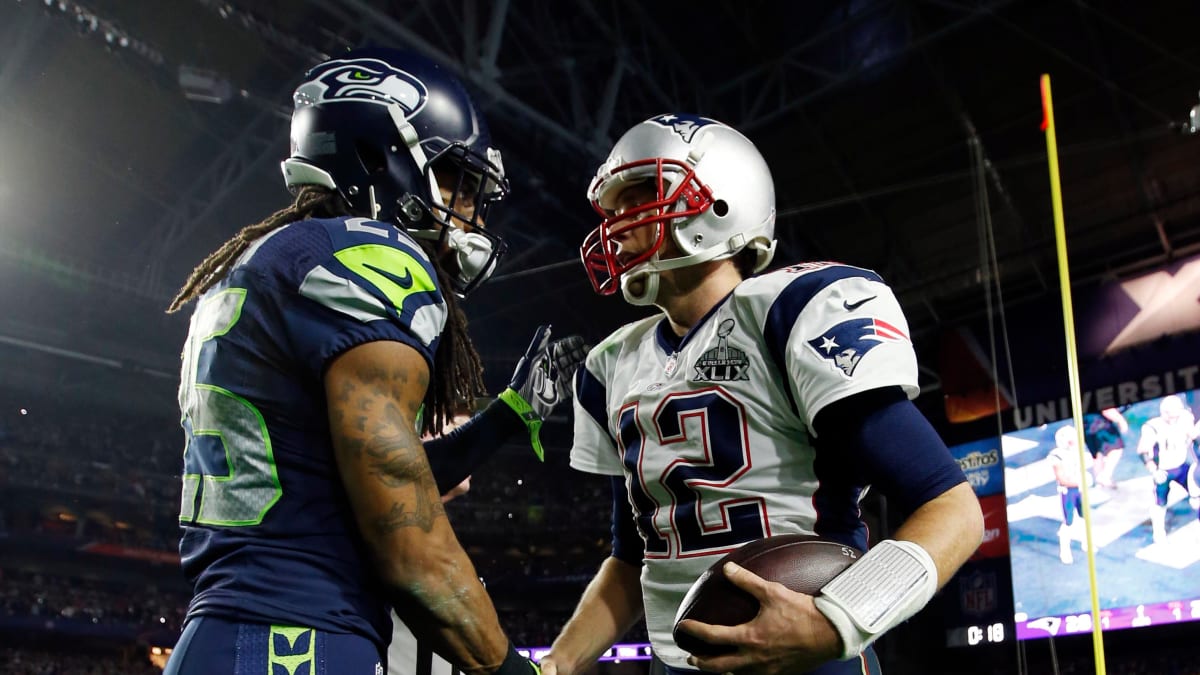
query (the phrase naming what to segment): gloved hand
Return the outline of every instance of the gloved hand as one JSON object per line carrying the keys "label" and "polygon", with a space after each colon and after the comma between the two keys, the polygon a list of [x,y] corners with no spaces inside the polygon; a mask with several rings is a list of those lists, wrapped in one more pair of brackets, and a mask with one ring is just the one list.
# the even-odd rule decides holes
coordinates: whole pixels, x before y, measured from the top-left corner
{"label": "gloved hand", "polygon": [[544,460],[544,451],[540,441],[540,427],[558,404],[572,395],[574,374],[586,357],[587,348],[582,337],[577,335],[567,337],[551,342],[551,325],[543,325],[538,327],[525,354],[520,360],[507,388],[498,397],[520,415],[530,432],[532,445],[539,460]]}
{"label": "gloved hand", "polygon": [[1155,484],[1162,484],[1166,482],[1168,478],[1167,471],[1159,469],[1154,471],[1152,475]]}
{"label": "gloved hand", "polygon": [[509,652],[505,659],[500,666],[492,675],[542,675],[542,671],[539,664],[530,659],[522,656],[510,645]]}

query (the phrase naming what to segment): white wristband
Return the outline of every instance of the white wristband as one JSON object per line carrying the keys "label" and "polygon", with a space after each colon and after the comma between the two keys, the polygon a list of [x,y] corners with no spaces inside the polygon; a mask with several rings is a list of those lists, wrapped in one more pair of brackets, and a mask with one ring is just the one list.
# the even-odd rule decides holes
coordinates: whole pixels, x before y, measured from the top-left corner
{"label": "white wristband", "polygon": [[931,599],[937,588],[937,570],[932,558],[921,546],[909,541],[885,540],[873,547],[861,558],[823,587],[815,600],[816,606],[832,623],[844,643],[840,659],[848,659],[856,656],[882,634],[915,614]]}

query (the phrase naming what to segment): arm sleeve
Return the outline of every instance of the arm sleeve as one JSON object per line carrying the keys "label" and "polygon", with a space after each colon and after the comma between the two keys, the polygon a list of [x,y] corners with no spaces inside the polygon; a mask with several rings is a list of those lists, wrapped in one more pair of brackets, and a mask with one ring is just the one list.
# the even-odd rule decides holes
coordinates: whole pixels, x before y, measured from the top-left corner
{"label": "arm sleeve", "polygon": [[831,403],[821,410],[814,422],[817,452],[832,458],[842,467],[856,472],[863,481],[875,486],[896,502],[902,511],[907,514],[965,480],[964,474],[935,430],[899,387],[887,387],[858,393]]}
{"label": "arm sleeve", "polygon": [[505,403],[496,398],[481,412],[447,434],[425,442],[424,446],[440,493],[444,494],[469,476],[507,441],[515,435],[525,431],[525,426],[517,414]]}
{"label": "arm sleeve", "polygon": [[613,499],[612,522],[611,526],[612,536],[612,556],[639,568],[642,566],[644,554],[644,542],[637,531],[630,502],[625,485],[623,477],[617,476],[611,476],[611,482]]}

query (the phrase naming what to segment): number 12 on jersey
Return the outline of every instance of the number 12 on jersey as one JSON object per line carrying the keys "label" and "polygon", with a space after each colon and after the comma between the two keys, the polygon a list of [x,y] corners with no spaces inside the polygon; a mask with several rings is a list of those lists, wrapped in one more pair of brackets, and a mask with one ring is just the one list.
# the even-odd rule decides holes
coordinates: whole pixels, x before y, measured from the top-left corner
{"label": "number 12 on jersey", "polygon": [[[638,528],[645,542],[645,556],[653,558],[705,555],[733,548],[743,543],[768,536],[765,501],[760,497],[721,499],[715,502],[721,518],[719,523],[705,523],[702,513],[705,495],[711,497],[743,476],[751,467],[745,408],[719,386],[692,392],[671,394],[664,398],[653,415],[653,436],[648,436],[639,421],[637,403],[627,405],[619,414],[619,445],[623,450],[622,460],[630,477],[629,492]],[[669,452],[674,458],[662,470],[646,468],[645,454],[648,444],[652,451]],[[662,510],[667,512],[671,526],[665,529],[659,521]],[[653,492],[664,493],[668,499],[656,499]],[[655,482],[664,489],[652,491],[651,487]]]}

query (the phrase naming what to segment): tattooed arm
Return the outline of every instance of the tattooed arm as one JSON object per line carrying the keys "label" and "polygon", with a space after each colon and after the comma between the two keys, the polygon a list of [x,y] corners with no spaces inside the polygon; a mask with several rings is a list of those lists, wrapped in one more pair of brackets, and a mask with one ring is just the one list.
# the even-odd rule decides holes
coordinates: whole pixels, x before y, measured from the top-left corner
{"label": "tattooed arm", "polygon": [[422,636],[434,639],[437,651],[469,672],[494,672],[505,659],[509,643],[499,624],[496,612],[472,565],[451,529],[414,422],[430,380],[427,364],[413,348],[398,342],[379,341],[360,345],[339,356],[327,370],[325,380],[330,426],[338,466],[360,529],[372,555],[373,562],[395,608],[408,625],[423,627]]}

